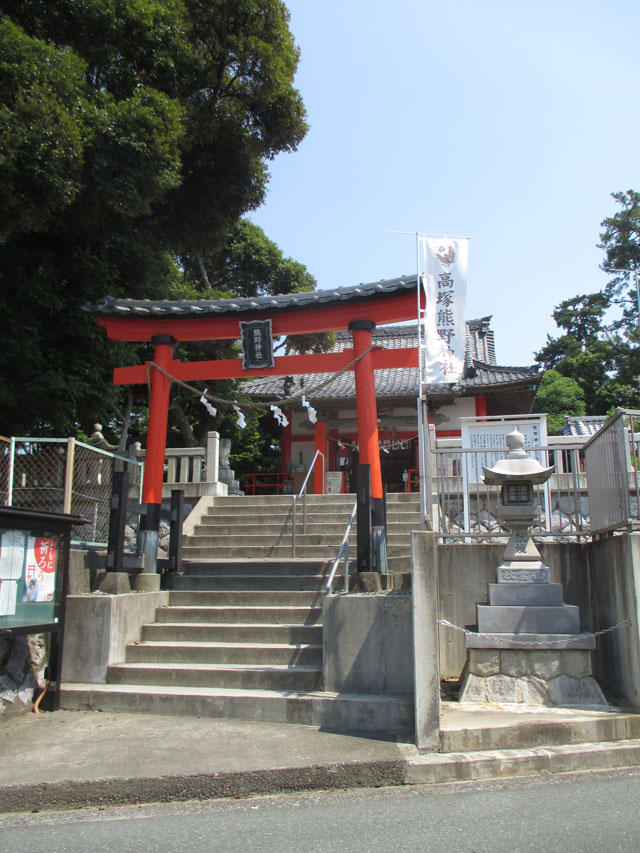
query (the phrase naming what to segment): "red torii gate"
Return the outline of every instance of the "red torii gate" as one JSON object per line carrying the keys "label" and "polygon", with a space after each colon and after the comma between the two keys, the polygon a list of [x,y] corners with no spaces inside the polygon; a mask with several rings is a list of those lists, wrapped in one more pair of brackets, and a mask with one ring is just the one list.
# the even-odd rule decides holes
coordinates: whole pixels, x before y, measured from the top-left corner
{"label": "red torii gate", "polygon": [[[415,320],[418,314],[417,277],[325,292],[291,294],[284,296],[188,302],[107,299],[101,304],[87,306],[87,310],[95,313],[110,339],[131,342],[151,342],[154,346],[153,362],[114,369],[114,385],[151,383],[145,470],[142,501],[148,505],[143,527],[149,540],[147,571],[155,571],[154,557],[159,527],[171,377],[186,381],[337,372],[357,359],[351,368],[354,372],[360,463],[371,466],[371,497],[376,505],[383,497],[379,453],[374,370],[385,368],[418,367],[419,359],[417,348],[390,350],[372,347],[372,331],[376,326]],[[173,347],[180,341],[239,339],[241,335],[239,321],[272,320],[273,337],[345,330],[352,330],[353,349],[337,353],[276,357],[274,368],[242,369],[242,358],[187,363],[173,359]]]}

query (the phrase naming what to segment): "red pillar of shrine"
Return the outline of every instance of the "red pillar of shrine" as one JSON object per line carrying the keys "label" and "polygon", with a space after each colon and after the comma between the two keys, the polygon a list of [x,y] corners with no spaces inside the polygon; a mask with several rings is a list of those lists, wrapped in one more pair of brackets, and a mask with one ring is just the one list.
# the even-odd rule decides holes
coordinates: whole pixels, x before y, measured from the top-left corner
{"label": "red pillar of shrine", "polygon": [[[143,574],[155,574],[157,569],[157,552],[162,492],[171,379],[155,367],[150,367],[151,391],[149,409],[149,420],[142,497],[143,503],[147,504],[147,511],[141,522],[144,560]],[[154,348],[154,363],[169,373],[175,339],[167,335],[158,335],[151,338]],[[150,588],[154,584],[146,583],[143,588]]]}
{"label": "red pillar of shrine", "polygon": [[293,415],[293,411],[286,411],[285,413],[288,419],[288,423],[286,427],[283,428],[281,436],[281,473],[289,473],[291,466],[292,423]]}
{"label": "red pillar of shrine", "polygon": [[475,397],[475,413],[477,417],[487,417],[487,399],[485,395],[479,395]]}
{"label": "red pillar of shrine", "polygon": [[327,449],[326,426],[325,422],[317,421],[314,428],[314,455],[319,450],[323,455],[323,459],[316,460],[314,471],[314,494],[324,494],[325,490],[325,479],[324,475],[327,469]]}
{"label": "red pillar of shrine", "polygon": [[[371,465],[371,496],[374,500],[383,498],[377,420],[377,412],[372,352],[369,350],[354,366],[358,431],[359,463]],[[354,353],[355,358],[371,348],[372,338],[371,332],[376,327],[373,321],[363,320],[350,323],[349,328],[352,332]]]}

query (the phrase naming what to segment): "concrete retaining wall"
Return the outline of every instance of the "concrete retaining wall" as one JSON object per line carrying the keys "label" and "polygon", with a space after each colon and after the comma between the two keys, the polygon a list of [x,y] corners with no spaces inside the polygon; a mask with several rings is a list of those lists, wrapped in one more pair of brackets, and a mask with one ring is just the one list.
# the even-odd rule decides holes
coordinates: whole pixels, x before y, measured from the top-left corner
{"label": "concrete retaining wall", "polygon": [[595,675],[600,684],[608,688],[615,694],[627,700],[635,710],[640,711],[640,534],[611,537],[591,543],[588,547],[591,581],[593,593],[594,626],[596,631],[605,629],[627,619],[631,620],[631,626],[617,630],[597,638],[595,657]]}
{"label": "concrete retaining wall", "polygon": [[324,605],[323,626],[325,690],[352,693],[413,694],[413,644],[411,624],[411,596],[407,594],[351,594],[326,596]]}
{"label": "concrete retaining wall", "polygon": [[117,595],[72,595],[68,597],[65,618],[62,678],[63,682],[92,683],[105,683],[108,665],[124,662],[126,645],[139,639],[142,625],[154,621],[157,608],[169,603],[169,591],[160,591]]}
{"label": "concrete retaining wall", "polygon": [[[476,603],[487,603],[487,584],[496,580],[496,568],[503,559],[504,545],[468,544],[443,544],[438,547],[440,617],[460,627],[474,626],[476,622]],[[581,630],[589,631],[593,628],[588,560],[586,546],[574,543],[549,543],[539,546],[543,561],[550,567],[551,581],[563,583],[564,602],[580,607]],[[461,632],[440,626],[440,654],[441,676],[445,678],[458,679],[466,663],[466,650],[464,636]]]}

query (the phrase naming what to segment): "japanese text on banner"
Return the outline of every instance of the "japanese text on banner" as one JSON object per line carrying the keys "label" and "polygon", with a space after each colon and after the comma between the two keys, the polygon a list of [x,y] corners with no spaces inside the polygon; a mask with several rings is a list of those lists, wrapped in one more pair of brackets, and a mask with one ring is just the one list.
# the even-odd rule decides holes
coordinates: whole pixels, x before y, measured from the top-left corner
{"label": "japanese text on banner", "polygon": [[466,332],[465,320],[466,282],[468,263],[468,239],[419,238],[424,270],[423,282],[426,298],[422,336],[424,374],[424,381],[428,383],[455,383],[463,377],[465,360]]}

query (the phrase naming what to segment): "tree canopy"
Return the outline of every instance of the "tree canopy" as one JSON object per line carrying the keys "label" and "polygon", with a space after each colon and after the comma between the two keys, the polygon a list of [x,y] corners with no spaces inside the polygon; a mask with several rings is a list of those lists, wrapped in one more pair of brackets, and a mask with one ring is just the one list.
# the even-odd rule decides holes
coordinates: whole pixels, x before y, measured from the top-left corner
{"label": "tree canopy", "polygon": [[[640,194],[630,191],[612,195],[622,209],[603,221],[600,247],[606,251],[602,269],[613,276],[602,292],[576,296],[560,303],[553,312],[553,318],[563,333],[557,337],[547,336],[547,343],[536,355],[536,360],[549,371],[540,387],[535,404],[536,411],[546,411],[556,415],[605,414],[615,407],[639,408],[640,404],[640,356],[637,301],[634,271],[640,269]],[[619,315],[607,320],[607,312],[617,306]],[[561,378],[573,380],[572,386],[560,382]]]}
{"label": "tree canopy", "polygon": [[[5,434],[48,432],[73,435],[77,425],[108,421],[119,401],[110,380],[113,365],[139,359],[127,346],[110,343],[80,306],[108,295],[144,298],[182,296],[192,267],[234,251],[240,217],[263,202],[268,182],[267,162],[279,152],[295,150],[307,130],[302,99],[293,82],[299,55],[288,27],[288,11],[281,0],[81,0],[0,0],[0,330],[4,344],[0,356],[0,400]],[[278,288],[315,286],[305,269],[285,260]],[[233,273],[226,272],[211,288],[236,291]]]}

